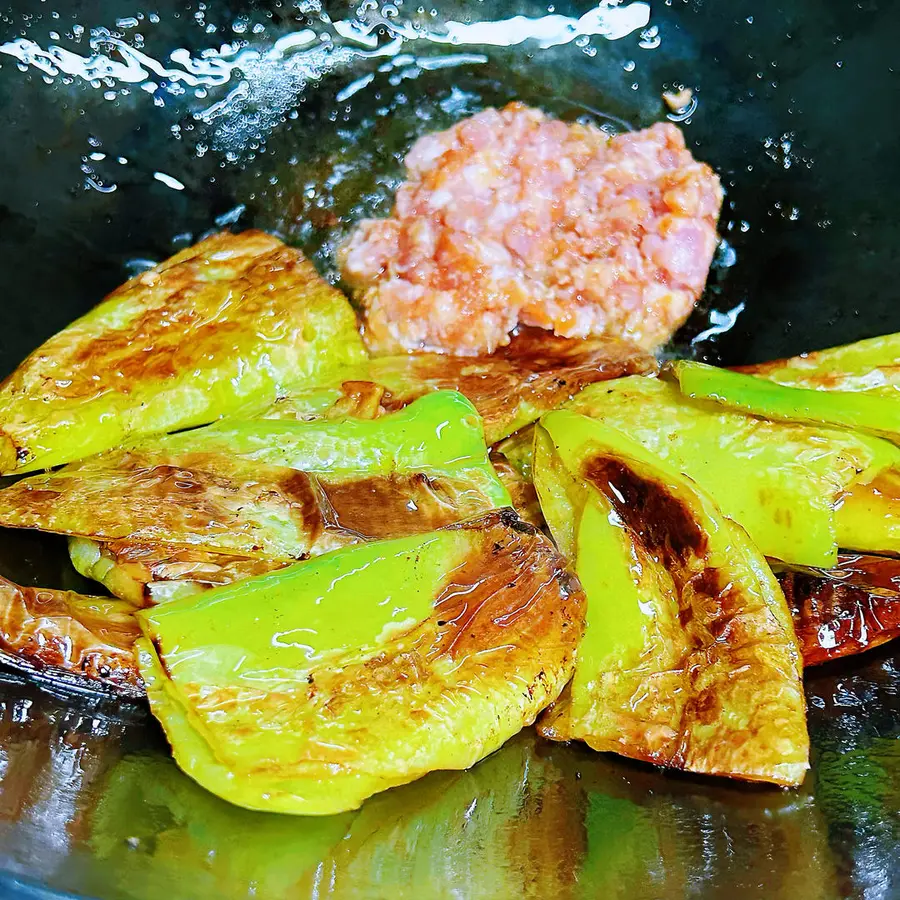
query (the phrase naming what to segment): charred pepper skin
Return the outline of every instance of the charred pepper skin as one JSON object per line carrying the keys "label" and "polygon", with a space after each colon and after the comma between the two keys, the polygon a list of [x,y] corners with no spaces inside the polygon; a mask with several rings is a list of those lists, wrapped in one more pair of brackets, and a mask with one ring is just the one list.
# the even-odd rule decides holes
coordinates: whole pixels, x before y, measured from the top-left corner
{"label": "charred pepper skin", "polygon": [[560,547],[570,555],[588,598],[587,628],[578,649],[572,683],[539,723],[540,733],[554,740],[585,740],[591,747],[674,768],[791,786],[803,782],[809,754],[800,656],[785,598],[760,552],[740,527],[723,515],[709,495],[675,469],[614,428],[568,411],[559,411],[543,417],[536,437],[535,482],[547,521]]}
{"label": "charred pepper skin", "polygon": [[366,359],[353,311],[345,297],[322,279],[300,252],[257,230],[237,235],[218,233],[126,282],[91,311],[40,346],[0,386],[0,474],[40,470],[80,459],[146,435],[203,425],[247,406],[265,407],[292,386],[309,385]]}
{"label": "charred pepper skin", "polygon": [[348,544],[424,532],[512,503],[489,460],[480,419],[473,405],[459,393],[445,391],[428,394],[395,413],[371,420],[297,422],[265,420],[230,421],[174,435],[150,438],[125,450],[112,451],[50,473],[26,477],[0,492],[0,520],[5,526],[52,531],[80,539],[72,544],[72,557],[84,575],[98,578],[115,594],[138,604],[156,599],[143,593],[156,581],[186,590],[259,573],[261,563],[274,568]]}
{"label": "charred pepper skin", "polygon": [[584,595],[548,539],[507,509],[427,534],[346,548],[282,570],[140,612],[139,664],[153,712],[164,726],[179,766],[202,785],[237,806],[295,814],[325,815],[356,808],[369,795],[415,779],[435,769],[464,769],[476,763],[529,723],[558,695],[571,676],[576,645],[584,626]]}
{"label": "charred pepper skin", "polygon": [[[900,450],[885,441],[848,431],[790,422],[773,422],[709,402],[685,397],[673,381],[634,377],[586,388],[567,408],[602,421],[633,438],[708,491],[725,514],[743,526],[765,555],[788,563],[826,568],[835,565],[839,546],[883,553],[893,536],[887,518],[857,515],[857,510],[867,510],[866,501],[900,461]],[[900,528],[894,541],[900,548]]]}

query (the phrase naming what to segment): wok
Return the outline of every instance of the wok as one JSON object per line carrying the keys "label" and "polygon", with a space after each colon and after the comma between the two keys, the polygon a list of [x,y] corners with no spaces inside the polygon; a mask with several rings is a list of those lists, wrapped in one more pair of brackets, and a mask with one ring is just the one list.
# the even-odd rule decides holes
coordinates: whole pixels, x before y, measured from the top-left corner
{"label": "wok", "polygon": [[[385,210],[411,139],[485,106],[518,98],[569,119],[585,116],[614,130],[645,126],[667,115],[659,95],[667,86],[691,86],[697,103],[683,127],[694,154],[716,166],[727,189],[720,248],[705,299],[670,350],[733,365],[900,330],[895,286],[900,195],[896,163],[900,7],[884,2],[652,0],[646,25],[640,8],[606,10],[624,35],[606,39],[590,4],[559,4],[550,20],[546,5],[496,2],[362,6],[362,25],[344,4],[161,1],[152,7],[116,0],[24,0],[0,11],[0,266],[6,287],[0,310],[1,374],[126,277],[219,226],[279,230],[333,276],[333,250],[348,221]],[[178,771],[145,708],[35,684],[8,670],[0,678],[0,893],[4,897],[88,897],[135,900],[220,897],[505,898],[886,898],[900,895],[900,712],[897,648],[891,646],[807,672],[807,681],[813,767],[802,789],[790,792],[671,774],[578,747],[544,744],[528,729],[470,772],[440,773],[368,801],[360,812],[313,821],[246,812],[208,795]],[[60,540],[5,532],[0,537],[0,572],[24,584],[85,588],[67,563]],[[500,23],[473,31],[465,21]]]}

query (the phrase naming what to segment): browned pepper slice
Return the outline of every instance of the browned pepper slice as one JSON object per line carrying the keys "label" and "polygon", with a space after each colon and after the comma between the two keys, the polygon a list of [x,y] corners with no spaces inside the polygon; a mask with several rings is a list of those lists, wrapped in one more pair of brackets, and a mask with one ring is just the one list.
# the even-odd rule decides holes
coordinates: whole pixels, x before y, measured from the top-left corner
{"label": "browned pepper slice", "polygon": [[829,570],[788,570],[778,576],[794,621],[795,629],[806,666],[819,664],[874,648],[900,636],[900,561],[891,558],[863,555],[842,555],[836,568]]}
{"label": "browned pepper slice", "polygon": [[133,646],[140,633],[133,606],[125,602],[101,597],[90,597],[67,591],[20,586],[0,577],[0,657],[14,667],[45,674],[57,681],[77,686],[110,689],[127,696],[143,696],[144,690],[133,653]]}

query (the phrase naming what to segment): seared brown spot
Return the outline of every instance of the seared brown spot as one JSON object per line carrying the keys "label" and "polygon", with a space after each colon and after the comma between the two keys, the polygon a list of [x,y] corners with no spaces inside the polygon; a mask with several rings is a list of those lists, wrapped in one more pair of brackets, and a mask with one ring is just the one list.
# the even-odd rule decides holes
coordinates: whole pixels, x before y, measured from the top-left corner
{"label": "seared brown spot", "polygon": [[[40,351],[57,362],[52,375],[52,395],[71,399],[86,398],[110,391],[128,394],[136,384],[170,379],[204,365],[221,365],[239,345],[255,339],[255,329],[275,313],[290,319],[289,310],[299,292],[311,289],[332,291],[299,252],[260,232],[247,232],[241,235],[219,234],[178,255],[158,269],[136,277],[112,293],[107,301],[122,298],[143,308],[129,323],[94,338],[73,343],[65,333],[51,340]],[[36,355],[27,362],[40,363]]]}
{"label": "seared brown spot", "polygon": [[217,452],[184,452],[172,455],[159,450],[114,452],[48,475],[32,476],[0,492],[0,523],[14,527],[27,527],[97,538],[102,541],[127,540],[136,544],[199,545],[214,551],[269,558],[297,557],[308,551],[324,529],[318,495],[308,476],[287,467],[274,466]]}
{"label": "seared brown spot", "polygon": [[432,478],[421,472],[410,475],[377,476],[342,482],[330,482],[323,478],[319,479],[325,496],[333,511],[333,517],[329,517],[335,526],[369,538],[380,539],[433,530],[464,518],[468,506],[472,506],[470,513],[478,512],[477,508],[465,497],[448,481]]}
{"label": "seared brown spot", "polygon": [[719,714],[721,709],[715,691],[703,691],[689,701],[690,710],[689,714],[691,718],[700,723],[707,723],[715,721]]}
{"label": "seared brown spot", "polygon": [[622,461],[613,457],[599,455],[587,460],[583,470],[584,477],[603,493],[624,523],[639,536],[641,542],[653,555],[659,555],[666,566],[681,565],[692,556],[704,556],[707,546],[707,538],[684,503],[670,492],[663,483],[640,476]]}
{"label": "seared brown spot", "polygon": [[28,484],[23,488],[27,493],[28,502],[38,505],[55,502],[61,495],[61,491],[33,488]]}
{"label": "seared brown spot", "polygon": [[24,665],[39,669],[58,670],[60,674],[105,684],[133,697],[143,692],[143,685],[133,655],[133,644],[141,632],[129,606],[100,598],[85,598],[70,592],[18,586],[0,577],[0,650]]}
{"label": "seared brown spot", "polygon": [[290,470],[281,481],[279,486],[282,494],[289,502],[302,526],[308,533],[312,541],[317,540],[325,526],[321,495],[313,478],[307,473],[296,470]]}
{"label": "seared brown spot", "polygon": [[900,560],[881,557],[850,556],[842,558],[837,569],[819,573],[785,572],[779,579],[794,620],[795,630],[805,665],[815,665],[833,659],[855,654],[880,645],[900,635]]}
{"label": "seared brown spot", "polygon": [[328,417],[352,416],[356,418],[367,419],[375,418],[387,411],[382,404],[385,396],[385,387],[371,381],[349,380],[341,384],[342,395],[328,412]]}
{"label": "seared brown spot", "polygon": [[380,402],[385,411],[395,411],[432,389],[459,390],[474,404],[483,419],[487,443],[493,443],[526,423],[517,419],[524,404],[540,410],[554,409],[590,383],[656,370],[656,361],[652,356],[627,342],[609,339],[566,339],[542,329],[521,327],[515,333],[510,344],[488,356],[464,358],[435,354],[420,354],[374,361],[372,370],[374,379],[383,378],[392,390],[384,394]]}
{"label": "seared brown spot", "polygon": [[582,736],[594,749],[623,753],[632,757],[687,770],[790,783],[798,781],[808,751],[799,668],[778,595],[755,575],[738,533],[728,536],[728,520],[717,521],[714,533],[705,534],[706,514],[686,488],[669,488],[642,465],[605,453],[589,459],[582,472],[615,509],[636,560],[635,576],[653,610],[653,626],[646,629],[632,653],[606,660],[591,690],[592,709],[603,711],[603,718],[574,712],[571,702],[561,702],[540,728],[555,740]]}
{"label": "seared brown spot", "polygon": [[[583,613],[581,586],[567,570],[563,561],[536,529],[523,522],[510,510],[502,510],[474,522],[482,528],[481,551],[470,556],[441,591],[434,606],[436,618],[443,623],[440,642],[434,650],[458,658],[482,644],[502,642],[504,633],[511,642],[526,621],[529,640],[539,640],[541,629],[555,630],[568,628],[580,634],[583,624],[580,617]],[[566,614],[563,608],[548,602],[548,598],[561,595],[574,605]],[[582,612],[573,618],[570,610],[578,608]],[[456,527],[471,528],[473,523],[464,523]],[[515,521],[515,530],[509,527]]]}
{"label": "seared brown spot", "polygon": [[[583,628],[584,598],[580,590],[564,591],[556,575],[565,565],[549,541],[530,528],[512,531],[505,526],[508,517],[494,513],[451,528],[467,529],[468,559],[450,577],[430,617],[408,633],[385,645],[378,654],[360,661],[355,654],[317,666],[313,682],[275,687],[249,699],[246,686],[179,685],[183,696],[225,752],[245,727],[251,741],[275,727],[296,738],[289,756],[274,760],[262,754],[259,765],[270,774],[293,778],[333,778],[363,770],[372,757],[403,759],[413,735],[437,747],[452,745],[453,719],[475,701],[485,710],[479,726],[468,735],[475,756],[496,737],[498,727],[507,730],[506,718],[528,722],[557,695],[572,674],[572,657]],[[506,550],[499,558],[489,552],[495,542]],[[425,772],[413,767],[409,779]],[[421,766],[421,753],[410,765]]]}

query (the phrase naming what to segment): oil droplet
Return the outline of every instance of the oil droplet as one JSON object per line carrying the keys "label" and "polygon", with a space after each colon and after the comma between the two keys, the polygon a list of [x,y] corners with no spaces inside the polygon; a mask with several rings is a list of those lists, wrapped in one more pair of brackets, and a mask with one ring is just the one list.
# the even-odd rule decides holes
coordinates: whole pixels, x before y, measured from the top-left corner
{"label": "oil droplet", "polygon": [[659,30],[657,26],[651,26],[643,30],[640,34],[640,38],[638,46],[642,49],[649,50],[658,48],[661,43],[661,38],[659,34]]}
{"label": "oil droplet", "polygon": [[174,190],[181,191],[185,189],[185,185],[177,179],[165,173],[157,171],[153,174],[154,179]]}

